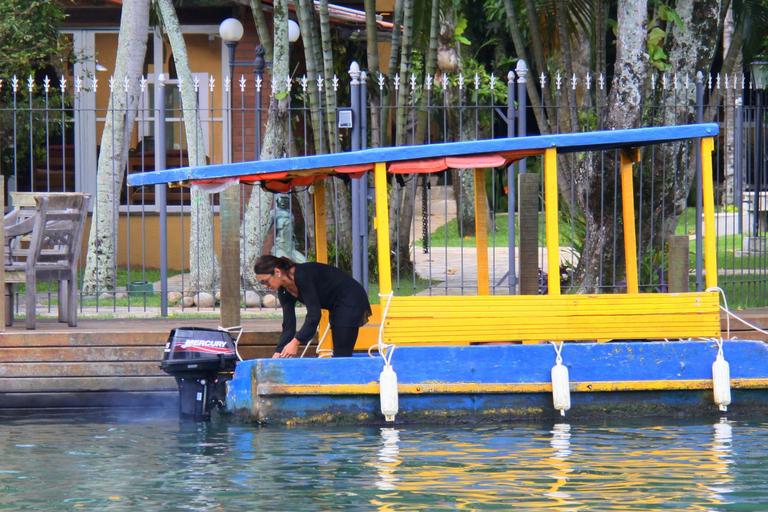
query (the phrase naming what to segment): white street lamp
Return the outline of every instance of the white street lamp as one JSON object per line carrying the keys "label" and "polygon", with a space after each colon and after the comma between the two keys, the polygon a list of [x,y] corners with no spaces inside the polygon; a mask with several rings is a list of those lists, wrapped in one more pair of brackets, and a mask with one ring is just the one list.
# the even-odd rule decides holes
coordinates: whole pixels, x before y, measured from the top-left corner
{"label": "white street lamp", "polygon": [[298,24],[294,20],[288,19],[288,34],[289,42],[293,43],[299,39],[300,35],[300,28]]}
{"label": "white street lamp", "polygon": [[224,40],[225,44],[235,43],[239,42],[243,35],[244,31],[242,23],[238,20],[234,18],[228,18],[221,22],[219,29],[220,37]]}

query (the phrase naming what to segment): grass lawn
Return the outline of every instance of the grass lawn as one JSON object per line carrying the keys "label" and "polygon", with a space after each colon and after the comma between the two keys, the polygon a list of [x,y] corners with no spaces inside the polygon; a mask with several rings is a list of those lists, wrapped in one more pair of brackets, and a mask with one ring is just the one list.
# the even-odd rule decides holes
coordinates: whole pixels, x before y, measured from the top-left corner
{"label": "grass lawn", "polygon": [[[447,238],[447,247],[475,247],[476,241],[475,236],[459,236],[458,222],[455,218],[439,228],[431,235],[430,240],[432,247],[445,247]],[[495,214],[495,234],[492,230],[491,222],[489,223],[488,240],[488,246],[504,247],[508,245],[508,217],[507,213]],[[570,225],[561,221],[559,228],[560,246],[570,246],[573,231]],[[544,232],[544,213],[539,213],[538,243],[543,247],[546,243]],[[519,219],[516,219],[516,243],[519,243]],[[417,246],[421,246],[422,240],[417,240]]]}
{"label": "grass lawn", "polygon": [[[114,305],[122,307],[133,306],[160,307],[160,294],[154,292],[146,293],[132,292],[129,296],[115,299],[98,298],[91,296],[83,296],[80,302],[82,306],[102,306],[106,307]],[[125,291],[129,283],[133,283],[141,281],[152,283],[160,280],[160,269],[137,269],[117,268],[117,290]],[[48,298],[44,300],[45,304],[57,304],[58,282],[43,281],[37,283],[38,295],[48,294]],[[180,273],[168,270],[168,278]],[[19,285],[19,293],[24,294],[24,285]],[[82,282],[82,271],[77,279]]]}
{"label": "grass lawn", "polygon": [[[392,285],[395,296],[407,296],[414,295],[426,289],[431,285],[433,286],[442,282],[434,279],[430,281],[418,277],[414,285],[412,274],[407,276],[402,276],[399,282],[393,281]],[[371,304],[377,304],[382,301],[378,295],[379,289],[378,282],[373,282],[369,284],[368,296]]]}

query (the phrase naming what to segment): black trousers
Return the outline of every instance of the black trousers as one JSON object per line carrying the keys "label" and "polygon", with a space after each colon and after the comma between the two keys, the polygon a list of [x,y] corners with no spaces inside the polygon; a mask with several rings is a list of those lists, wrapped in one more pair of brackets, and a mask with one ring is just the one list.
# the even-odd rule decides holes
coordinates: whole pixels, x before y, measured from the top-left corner
{"label": "black trousers", "polygon": [[357,337],[359,331],[359,327],[344,327],[334,326],[332,328],[333,350],[333,357],[347,357],[352,356],[354,347]]}

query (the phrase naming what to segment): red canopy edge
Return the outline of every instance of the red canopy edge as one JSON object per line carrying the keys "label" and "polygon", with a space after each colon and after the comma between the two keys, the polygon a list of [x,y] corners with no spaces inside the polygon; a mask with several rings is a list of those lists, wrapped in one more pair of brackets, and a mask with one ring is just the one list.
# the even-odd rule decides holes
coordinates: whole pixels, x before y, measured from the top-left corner
{"label": "red canopy edge", "polygon": [[[504,166],[521,159],[542,154],[544,150],[534,149],[476,155],[440,157],[390,163],[388,167],[388,172],[395,174],[432,173],[439,172],[449,168],[494,168]],[[348,165],[331,168],[320,168],[309,171],[286,171],[247,175],[238,178],[241,183],[263,182],[266,189],[273,192],[288,192],[294,187],[309,186],[320,180],[335,174],[342,174],[354,179],[360,178],[367,172],[373,170],[374,163]],[[191,184],[208,185],[224,183],[232,178],[213,178],[201,180],[195,180]]]}
{"label": "red canopy edge", "polygon": [[508,152],[476,155],[442,157],[410,161],[395,162],[389,165],[388,172],[395,174],[432,173],[443,171],[448,168],[494,168],[503,166],[524,158],[542,154],[543,150],[537,149],[533,150],[524,150]]}

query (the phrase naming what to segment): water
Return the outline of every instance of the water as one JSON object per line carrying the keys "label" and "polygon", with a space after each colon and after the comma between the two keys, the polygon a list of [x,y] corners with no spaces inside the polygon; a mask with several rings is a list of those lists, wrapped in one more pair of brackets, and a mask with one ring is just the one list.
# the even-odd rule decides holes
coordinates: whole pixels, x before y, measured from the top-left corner
{"label": "water", "polygon": [[680,422],[561,424],[519,424],[466,427],[404,426],[400,428],[263,428],[220,420],[200,424],[181,422],[174,416],[137,417],[136,412],[45,415],[3,415],[0,420],[0,510],[26,511],[89,510],[209,511],[446,510],[656,510],[768,510],[768,423],[762,421]]}

